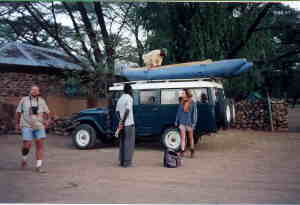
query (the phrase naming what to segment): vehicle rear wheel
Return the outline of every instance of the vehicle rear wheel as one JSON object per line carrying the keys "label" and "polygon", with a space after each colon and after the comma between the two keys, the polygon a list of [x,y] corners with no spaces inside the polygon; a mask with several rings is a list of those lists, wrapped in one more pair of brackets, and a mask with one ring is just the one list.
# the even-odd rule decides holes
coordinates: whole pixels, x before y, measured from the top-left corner
{"label": "vehicle rear wheel", "polygon": [[223,127],[224,129],[228,129],[230,127],[231,117],[231,106],[228,100],[227,101],[226,99],[221,101],[216,104],[216,109],[219,126]]}
{"label": "vehicle rear wheel", "polygon": [[163,146],[167,149],[172,149],[170,150],[178,151],[180,148],[181,141],[180,136],[179,130],[176,128],[167,128],[162,135],[162,142]]}
{"label": "vehicle rear wheel", "polygon": [[227,129],[230,127],[231,117],[231,108],[229,103],[226,103],[225,108],[224,124],[224,128]]}
{"label": "vehicle rear wheel", "polygon": [[97,135],[95,129],[91,126],[87,124],[81,124],[73,131],[72,136],[74,145],[79,149],[90,149],[95,147],[97,140]]}
{"label": "vehicle rear wheel", "polygon": [[236,115],[235,104],[233,100],[231,103],[231,108],[230,106],[231,112],[231,124],[233,125],[236,121]]}

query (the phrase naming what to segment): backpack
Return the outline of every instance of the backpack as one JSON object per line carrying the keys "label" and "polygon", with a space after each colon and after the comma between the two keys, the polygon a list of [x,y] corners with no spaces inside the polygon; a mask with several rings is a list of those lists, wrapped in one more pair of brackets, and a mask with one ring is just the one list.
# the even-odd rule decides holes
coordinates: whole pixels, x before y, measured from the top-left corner
{"label": "backpack", "polygon": [[164,152],[164,167],[171,168],[176,168],[180,166],[181,166],[181,158],[178,154],[178,153],[172,150],[168,149],[167,148]]}

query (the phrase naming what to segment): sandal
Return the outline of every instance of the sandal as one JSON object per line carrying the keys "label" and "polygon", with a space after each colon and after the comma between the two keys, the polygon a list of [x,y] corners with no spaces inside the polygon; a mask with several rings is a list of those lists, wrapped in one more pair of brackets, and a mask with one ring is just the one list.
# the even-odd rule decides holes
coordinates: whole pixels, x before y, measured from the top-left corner
{"label": "sandal", "polygon": [[190,155],[191,158],[194,158],[194,149],[191,149],[190,152],[191,152]]}
{"label": "sandal", "polygon": [[180,156],[183,158],[185,154],[185,150],[181,150],[180,152]]}

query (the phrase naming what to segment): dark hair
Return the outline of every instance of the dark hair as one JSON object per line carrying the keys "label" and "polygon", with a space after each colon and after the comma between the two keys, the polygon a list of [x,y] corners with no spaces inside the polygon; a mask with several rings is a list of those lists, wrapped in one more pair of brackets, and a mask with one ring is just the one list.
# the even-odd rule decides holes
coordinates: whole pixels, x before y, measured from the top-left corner
{"label": "dark hair", "polygon": [[206,103],[208,100],[208,96],[204,93],[202,93],[201,96],[201,101],[202,103]]}
{"label": "dark hair", "polygon": [[132,88],[130,84],[125,84],[124,89],[124,93],[131,95],[132,95]]}

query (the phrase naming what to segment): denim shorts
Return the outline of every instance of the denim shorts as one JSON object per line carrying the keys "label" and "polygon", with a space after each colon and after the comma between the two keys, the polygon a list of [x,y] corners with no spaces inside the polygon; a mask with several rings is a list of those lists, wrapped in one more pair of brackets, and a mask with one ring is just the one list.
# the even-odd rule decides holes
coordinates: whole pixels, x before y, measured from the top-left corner
{"label": "denim shorts", "polygon": [[184,132],[189,131],[193,131],[193,130],[192,126],[191,126],[180,124],[179,127],[179,129],[183,131]]}
{"label": "denim shorts", "polygon": [[31,128],[22,128],[21,133],[22,131],[22,136],[23,140],[28,141],[32,141],[34,139],[42,139],[46,138],[46,134],[45,129],[42,129],[34,130]]}

